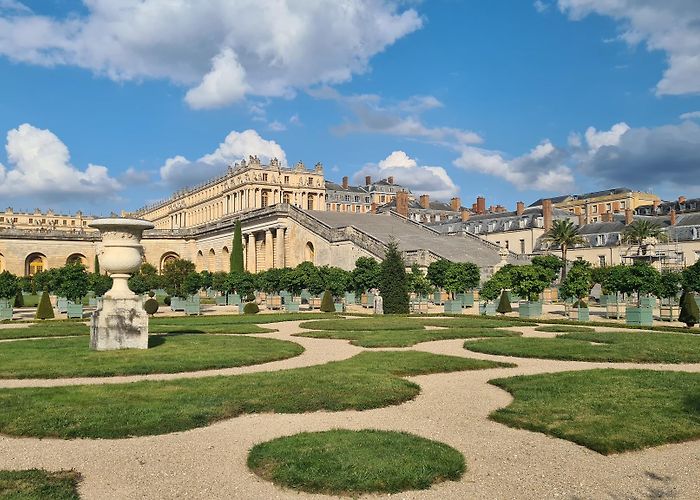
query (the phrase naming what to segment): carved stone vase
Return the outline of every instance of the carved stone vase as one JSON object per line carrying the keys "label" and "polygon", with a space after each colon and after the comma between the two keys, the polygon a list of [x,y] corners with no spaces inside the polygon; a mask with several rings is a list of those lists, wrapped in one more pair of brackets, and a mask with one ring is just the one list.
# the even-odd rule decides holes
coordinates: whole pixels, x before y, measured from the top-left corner
{"label": "carved stone vase", "polygon": [[89,226],[100,230],[102,241],[98,254],[101,269],[107,271],[113,280],[112,288],[106,293],[101,304],[93,314],[91,320],[91,330],[90,347],[94,350],[138,349],[148,349],[148,316],[143,307],[143,299],[128,288],[128,280],[130,275],[138,271],[143,261],[143,249],[140,243],[143,231],[155,227],[150,221],[121,218],[106,218],[92,221]]}

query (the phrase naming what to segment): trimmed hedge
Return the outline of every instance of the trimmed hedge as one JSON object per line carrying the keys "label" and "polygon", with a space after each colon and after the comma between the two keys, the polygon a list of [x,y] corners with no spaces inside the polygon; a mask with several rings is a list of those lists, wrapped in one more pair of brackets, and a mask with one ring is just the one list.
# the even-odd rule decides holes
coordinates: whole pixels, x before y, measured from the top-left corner
{"label": "trimmed hedge", "polygon": [[244,314],[256,314],[259,312],[259,308],[257,304],[254,302],[249,302],[245,304],[244,309]]}

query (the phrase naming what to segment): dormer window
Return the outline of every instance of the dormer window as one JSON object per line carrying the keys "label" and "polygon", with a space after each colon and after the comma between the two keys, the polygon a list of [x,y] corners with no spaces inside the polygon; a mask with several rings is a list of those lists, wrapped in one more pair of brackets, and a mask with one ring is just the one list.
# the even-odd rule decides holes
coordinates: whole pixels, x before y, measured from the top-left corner
{"label": "dormer window", "polygon": [[691,230],[691,239],[696,240],[698,239],[698,236],[700,232],[698,227],[692,227]]}
{"label": "dormer window", "polygon": [[596,245],[599,246],[603,246],[605,243],[605,235],[601,234],[597,235],[596,236]]}
{"label": "dormer window", "polygon": [[519,228],[521,229],[526,228],[527,224],[527,219],[525,218],[521,218],[519,221]]}

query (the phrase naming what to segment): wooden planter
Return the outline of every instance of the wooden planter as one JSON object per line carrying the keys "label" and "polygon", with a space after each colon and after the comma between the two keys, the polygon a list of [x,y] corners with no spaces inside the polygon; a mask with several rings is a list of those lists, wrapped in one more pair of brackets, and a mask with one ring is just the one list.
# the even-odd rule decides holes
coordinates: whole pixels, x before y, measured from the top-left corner
{"label": "wooden planter", "polygon": [[653,318],[652,309],[647,307],[628,307],[626,311],[626,324],[630,325],[643,326],[652,326],[653,322]]}
{"label": "wooden planter", "polygon": [[524,301],[519,303],[519,317],[524,318],[538,318],[542,316],[542,302],[536,302]]}
{"label": "wooden planter", "polygon": [[589,321],[589,308],[571,308],[568,312],[568,318],[577,321]]}
{"label": "wooden planter", "polygon": [[366,293],[368,294],[362,294],[360,301],[362,307],[365,308],[373,308],[374,306],[374,294],[370,293]]}
{"label": "wooden planter", "polygon": [[625,314],[626,305],[619,303],[615,302],[606,304],[606,310],[605,317],[608,319],[621,319]]}
{"label": "wooden planter", "polygon": [[677,321],[680,309],[678,305],[672,304],[662,304],[660,307],[660,321]]}
{"label": "wooden planter", "polygon": [[83,317],[83,304],[75,304],[69,301],[66,306],[66,313],[68,318],[72,318],[79,319]]}
{"label": "wooden planter", "polygon": [[460,293],[456,294],[455,300],[460,301],[462,305],[462,307],[472,307],[474,303],[474,294],[470,292],[466,293]]}

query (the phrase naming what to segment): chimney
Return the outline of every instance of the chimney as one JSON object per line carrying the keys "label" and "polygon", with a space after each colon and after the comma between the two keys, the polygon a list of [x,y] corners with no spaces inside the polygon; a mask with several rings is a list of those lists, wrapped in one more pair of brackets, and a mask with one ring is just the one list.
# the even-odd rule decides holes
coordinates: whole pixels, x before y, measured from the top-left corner
{"label": "chimney", "polygon": [[462,222],[465,222],[469,220],[471,215],[469,211],[465,209],[461,211],[461,218]]}
{"label": "chimney", "polygon": [[[396,194],[396,212],[404,217],[408,218],[408,193],[404,191],[401,191]],[[422,201],[423,196],[421,196]]]}
{"label": "chimney", "polygon": [[430,202],[429,195],[425,194],[424,194],[420,196],[420,204],[423,209],[429,209],[430,207]]}
{"label": "chimney", "polygon": [[486,201],[484,197],[480,196],[478,198],[477,196],[476,207],[476,212],[481,215],[485,214],[486,212]]}
{"label": "chimney", "polygon": [[394,183],[394,178],[393,176],[389,176],[387,180],[389,184],[393,185]]}
{"label": "chimney", "polygon": [[615,201],[612,205],[613,211],[615,213],[619,213],[620,211],[620,203],[619,201]]}
{"label": "chimney", "polygon": [[451,210],[456,212],[460,210],[461,206],[461,201],[459,197],[453,197],[450,202],[450,204]]}
{"label": "chimney", "polygon": [[349,178],[346,176],[344,176],[342,180],[342,187],[345,189],[347,189],[349,185]]}
{"label": "chimney", "polygon": [[516,203],[516,214],[519,216],[521,216],[524,212],[525,207],[524,202],[520,201]]}
{"label": "chimney", "polygon": [[585,214],[581,213],[578,214],[578,224],[579,226],[583,226],[586,222]]}
{"label": "chimney", "polygon": [[684,196],[680,196],[679,195],[678,200],[679,205],[681,205],[685,203],[686,201],[686,197]]}
{"label": "chimney", "polygon": [[549,198],[545,200],[543,200],[542,205],[544,224],[545,231],[549,231],[552,226],[552,219],[553,215],[552,206],[552,202]]}
{"label": "chimney", "polygon": [[632,209],[628,208],[625,211],[625,225],[628,225],[632,223],[633,221],[633,213]]}
{"label": "chimney", "polygon": [[675,226],[677,221],[677,218],[675,209],[671,209],[670,214],[670,224],[673,226]]}
{"label": "chimney", "polygon": [[365,185],[367,186],[371,185],[371,176],[366,176],[365,179]]}
{"label": "chimney", "polygon": [[370,210],[372,214],[376,214],[377,212],[377,204],[376,202],[372,202],[370,208]]}
{"label": "chimney", "polygon": [[472,210],[471,208],[472,213],[476,214],[478,213],[477,204],[478,203],[473,203],[472,206]]}

